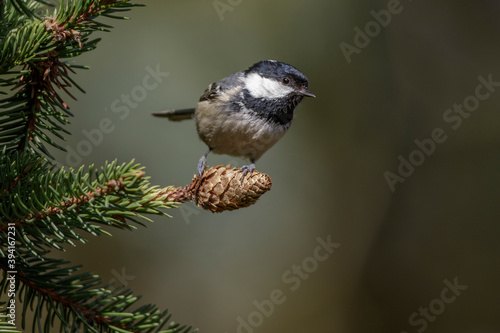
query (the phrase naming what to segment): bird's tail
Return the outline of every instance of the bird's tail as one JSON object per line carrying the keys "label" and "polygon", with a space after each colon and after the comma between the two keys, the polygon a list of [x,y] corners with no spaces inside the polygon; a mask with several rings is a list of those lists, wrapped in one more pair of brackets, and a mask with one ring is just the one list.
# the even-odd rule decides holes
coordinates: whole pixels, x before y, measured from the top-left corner
{"label": "bird's tail", "polygon": [[165,117],[172,121],[179,121],[189,119],[191,119],[194,113],[195,109],[193,108],[191,109],[171,110],[167,110],[159,112],[153,113],[152,114],[153,116],[160,117]]}

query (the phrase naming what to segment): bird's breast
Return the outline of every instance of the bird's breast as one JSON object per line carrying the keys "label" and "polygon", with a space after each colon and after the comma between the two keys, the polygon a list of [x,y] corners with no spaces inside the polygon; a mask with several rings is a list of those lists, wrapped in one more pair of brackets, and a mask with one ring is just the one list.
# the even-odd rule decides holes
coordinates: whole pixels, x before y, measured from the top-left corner
{"label": "bird's breast", "polygon": [[251,160],[257,160],[284,135],[290,124],[284,125],[278,124],[258,116],[250,110],[246,110],[242,108],[237,111],[225,104],[212,103],[208,101],[203,101],[199,103],[194,115],[199,136],[212,150],[215,153],[247,158]]}

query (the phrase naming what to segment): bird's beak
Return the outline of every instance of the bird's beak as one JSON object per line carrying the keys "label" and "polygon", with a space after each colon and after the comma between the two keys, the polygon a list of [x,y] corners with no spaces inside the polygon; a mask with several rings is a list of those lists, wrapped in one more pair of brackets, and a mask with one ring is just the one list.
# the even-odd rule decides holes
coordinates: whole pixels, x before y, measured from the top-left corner
{"label": "bird's beak", "polygon": [[316,97],[312,92],[307,89],[307,88],[304,87],[302,88],[298,91],[300,95],[308,97],[311,97],[315,98]]}

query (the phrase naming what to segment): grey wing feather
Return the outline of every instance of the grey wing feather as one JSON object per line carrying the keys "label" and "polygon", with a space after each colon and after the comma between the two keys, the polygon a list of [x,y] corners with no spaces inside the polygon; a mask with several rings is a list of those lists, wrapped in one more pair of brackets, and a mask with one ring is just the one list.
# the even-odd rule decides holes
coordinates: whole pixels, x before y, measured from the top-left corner
{"label": "grey wing feather", "polygon": [[220,85],[217,84],[219,83],[211,83],[200,97],[199,101],[212,100],[217,98],[220,94],[222,90],[221,89]]}
{"label": "grey wing feather", "polygon": [[167,110],[159,112],[153,113],[152,114],[153,116],[158,117],[165,117],[172,121],[179,121],[184,120],[191,119],[194,113],[195,109],[191,108],[192,109],[171,110]]}
{"label": "grey wing feather", "polygon": [[211,83],[202,95],[199,101],[211,100],[216,99],[225,91],[233,88],[242,84],[241,80],[244,75],[244,72],[237,72],[226,77],[214,83]]}
{"label": "grey wing feather", "polygon": [[[237,72],[214,83],[210,84],[201,96],[199,101],[212,100],[216,99],[227,90],[231,89],[242,84],[241,80],[244,76],[244,72]],[[195,110],[193,107],[192,109],[170,110],[163,111],[154,113],[151,115],[158,117],[165,117],[172,121],[179,121],[188,119],[192,118]]]}

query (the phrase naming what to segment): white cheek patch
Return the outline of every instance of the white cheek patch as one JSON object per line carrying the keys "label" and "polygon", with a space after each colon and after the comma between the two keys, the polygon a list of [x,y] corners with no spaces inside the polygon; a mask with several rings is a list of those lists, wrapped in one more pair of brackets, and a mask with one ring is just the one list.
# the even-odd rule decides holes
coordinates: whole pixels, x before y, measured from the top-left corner
{"label": "white cheek patch", "polygon": [[245,81],[246,83],[246,87],[252,96],[256,98],[280,98],[284,97],[293,91],[293,88],[286,86],[275,80],[265,78],[255,73],[251,73],[253,74],[248,75]]}

